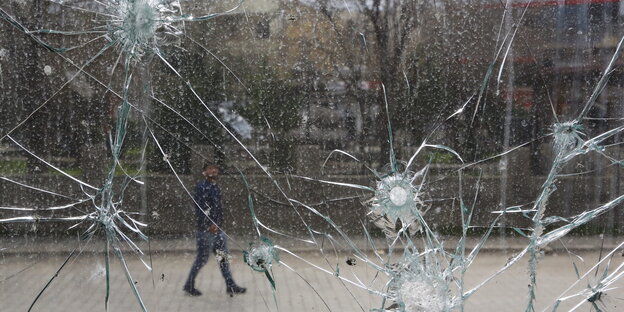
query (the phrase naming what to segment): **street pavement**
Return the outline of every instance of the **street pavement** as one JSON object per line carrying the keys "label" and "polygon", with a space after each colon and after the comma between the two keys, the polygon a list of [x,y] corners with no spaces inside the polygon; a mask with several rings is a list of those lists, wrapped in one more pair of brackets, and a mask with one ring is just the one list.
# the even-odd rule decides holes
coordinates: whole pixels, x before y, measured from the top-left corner
{"label": "street pavement", "polygon": [[[285,263],[273,265],[276,287],[275,298],[264,273],[254,271],[243,263],[241,252],[233,252],[232,271],[237,282],[248,289],[246,294],[231,297],[226,296],[224,283],[213,256],[201,272],[196,285],[204,294],[198,297],[184,295],[182,287],[195,256],[192,252],[153,252],[151,257],[146,256],[142,259],[154,268],[151,273],[134,253],[126,253],[129,270],[149,311],[368,311],[381,306],[381,298],[336,277],[333,273],[337,263],[343,278],[356,282],[361,281],[372,289],[381,290],[388,279],[359,261],[354,267],[344,264],[349,254],[340,254],[324,257],[318,252],[304,251],[296,253],[307,262],[281,252],[280,259]],[[71,258],[34,305],[32,311],[105,311],[105,263],[102,253],[83,252]],[[66,256],[47,253],[5,254],[0,253],[0,311],[27,311],[41,290],[64,262]],[[579,273],[592,272],[574,288],[578,292],[597,280],[591,267],[599,257],[599,251],[581,251],[577,257],[564,252],[555,251],[544,255],[539,262],[536,312],[545,309],[567,288],[577,280],[572,260],[575,260]],[[466,301],[465,311],[525,311],[527,299],[527,260],[523,259],[509,270],[491,281]],[[111,263],[110,297],[107,311],[141,311],[118,259]],[[467,272],[465,290],[475,286],[502,267],[513,252],[488,251],[480,254]],[[621,287],[604,293],[596,304],[604,311],[624,311],[624,280],[620,280],[612,287]],[[587,296],[572,298],[561,303],[558,311],[567,311],[579,302],[583,303],[577,311],[591,311]],[[611,261],[611,270],[624,263],[620,250]]]}

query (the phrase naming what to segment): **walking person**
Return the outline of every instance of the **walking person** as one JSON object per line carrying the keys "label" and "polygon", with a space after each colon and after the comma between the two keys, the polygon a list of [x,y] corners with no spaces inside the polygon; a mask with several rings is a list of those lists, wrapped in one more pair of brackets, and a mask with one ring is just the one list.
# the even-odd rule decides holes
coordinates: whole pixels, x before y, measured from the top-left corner
{"label": "walking person", "polygon": [[195,288],[195,280],[200,269],[207,263],[210,251],[218,256],[219,265],[221,272],[226,284],[226,293],[230,295],[242,293],[246,293],[246,288],[238,286],[234,281],[231,274],[228,259],[227,239],[222,229],[224,217],[221,202],[221,193],[220,189],[217,185],[217,181],[219,174],[219,168],[215,165],[205,164],[202,169],[202,174],[205,178],[196,185],[194,199],[196,208],[197,226],[197,256],[192,266],[187,280],[182,289],[189,295],[194,296],[200,296],[202,293]]}

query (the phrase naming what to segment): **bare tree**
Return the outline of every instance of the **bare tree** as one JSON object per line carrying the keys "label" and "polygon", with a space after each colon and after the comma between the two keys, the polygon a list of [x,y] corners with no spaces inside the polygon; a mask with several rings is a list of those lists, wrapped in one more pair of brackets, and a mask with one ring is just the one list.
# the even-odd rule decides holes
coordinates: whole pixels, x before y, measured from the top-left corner
{"label": "bare tree", "polygon": [[[381,148],[379,162],[380,166],[388,163],[390,148],[388,137],[388,120],[395,121],[400,116],[397,112],[398,103],[405,99],[406,91],[409,87],[405,71],[405,61],[410,49],[420,40],[419,27],[423,22],[419,19],[422,14],[432,13],[436,6],[429,1],[411,0],[356,0],[347,4],[349,17],[352,21],[352,28],[340,27],[340,9],[331,6],[334,2],[323,0],[318,2],[320,12],[334,25],[334,29],[343,39],[339,40],[342,44],[338,49],[342,54],[350,56],[344,59],[352,64],[346,64],[353,69],[361,69],[364,64],[369,72],[365,74],[357,70],[348,78],[361,80],[366,75],[368,79],[380,81],[383,85],[386,93],[377,92],[371,104],[376,107],[367,107],[365,97],[369,95],[357,91],[357,81],[352,81],[348,85],[356,87],[349,90],[359,102],[362,112],[379,112],[372,119],[372,127],[363,129],[364,135],[372,134],[379,143]],[[355,40],[363,47],[363,56],[358,58],[351,43]],[[388,106],[388,114],[386,114],[386,99]]]}

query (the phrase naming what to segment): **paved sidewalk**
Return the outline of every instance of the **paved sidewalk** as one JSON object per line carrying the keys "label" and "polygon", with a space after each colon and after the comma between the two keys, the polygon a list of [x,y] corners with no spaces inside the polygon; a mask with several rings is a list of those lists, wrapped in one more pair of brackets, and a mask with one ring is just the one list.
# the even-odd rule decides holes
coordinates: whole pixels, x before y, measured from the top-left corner
{"label": "paved sidewalk", "polygon": [[[263,274],[253,271],[243,263],[239,252],[233,252],[233,274],[238,283],[248,288],[248,293],[230,298],[226,296],[224,284],[213,256],[200,274],[197,287],[205,294],[200,297],[189,297],[184,295],[181,289],[195,254],[188,252],[153,252],[151,260],[154,270],[151,274],[133,254],[127,254],[130,270],[149,311],[277,311],[269,283]],[[278,264],[274,266],[277,289],[276,299],[280,311],[368,311],[372,308],[379,308],[381,301],[379,297],[340,280],[334,276],[293,257],[282,253],[281,259],[297,273],[291,271],[286,265]],[[35,305],[32,311],[104,311],[105,281],[103,255],[86,252],[69,261],[66,266]],[[33,300],[66,258],[46,253],[18,255],[3,255],[0,251],[0,311],[27,311]],[[526,258],[510,270],[492,281],[467,301],[466,311],[524,311],[527,291]],[[541,311],[576,280],[571,258],[567,253],[552,252],[540,260],[538,276],[538,294],[537,311]],[[318,252],[298,252],[301,257],[331,272],[339,263],[341,275],[352,281],[360,280],[375,289],[382,289],[387,279],[384,275],[375,277],[376,271],[359,263],[353,267],[344,265],[346,254],[324,259]],[[115,259],[112,264],[111,294],[108,311],[140,311],[137,301],[132,294],[119,262]],[[466,285],[467,289],[479,283],[502,266],[511,254],[500,252],[481,253],[467,273]],[[624,311],[624,279],[620,281],[615,286],[623,287],[604,294],[600,304],[604,311]],[[576,258],[578,269],[581,274],[591,268],[598,258],[598,252],[580,252],[585,264]],[[579,302],[586,302],[580,311],[590,311],[585,298],[575,298],[562,304],[559,311],[565,311]],[[611,262],[611,269],[623,264],[624,258],[618,253]],[[593,270],[589,279],[579,283],[579,290],[595,280]],[[145,256],[144,261],[150,263],[150,258]]]}
{"label": "paved sidewalk", "polygon": [[[77,247],[87,252],[102,252],[102,244],[97,242],[79,242],[77,238],[56,238],[31,236],[27,237],[0,237],[0,255],[11,255],[18,254],[22,255],[43,253],[65,255]],[[553,251],[563,251],[567,249],[573,251],[597,251],[603,246],[605,250],[610,250],[624,242],[624,237],[607,236],[603,239],[599,236],[567,236],[547,246],[544,250],[548,252]],[[152,238],[149,244],[141,239],[135,239],[134,241],[146,254],[149,248],[154,252],[169,252],[173,253],[190,252],[195,252],[196,244],[194,234],[187,237],[180,237],[170,238],[158,237]],[[522,250],[528,245],[528,238],[514,237],[501,238],[500,236],[492,235],[481,250],[487,251],[510,252]],[[318,245],[304,243],[300,240],[280,238],[277,244],[290,250],[299,252],[308,251],[318,251]],[[250,241],[248,237],[233,236],[228,239],[229,248],[233,251],[240,251],[247,248]],[[454,250],[460,238],[452,236],[444,236],[440,238],[446,250]],[[352,238],[355,245],[363,251],[371,251],[370,243],[363,238]],[[468,251],[477,245],[481,237],[476,236],[467,238],[466,247]],[[373,240],[377,248],[387,247],[385,240],[378,238]],[[345,250],[349,248],[345,246],[336,248]],[[128,246],[124,245],[125,250],[131,251]]]}

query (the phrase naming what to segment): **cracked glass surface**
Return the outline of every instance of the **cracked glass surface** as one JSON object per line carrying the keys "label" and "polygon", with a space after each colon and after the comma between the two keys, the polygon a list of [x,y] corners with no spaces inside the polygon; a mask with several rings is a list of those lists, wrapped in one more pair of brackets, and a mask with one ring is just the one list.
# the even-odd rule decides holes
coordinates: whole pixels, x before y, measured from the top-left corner
{"label": "cracked glass surface", "polygon": [[[110,310],[115,311],[190,311],[202,309],[232,311],[618,311],[624,308],[624,238],[623,188],[620,184],[622,157],[624,2],[613,0],[540,1],[536,0],[336,0],[185,1],[181,0],[6,0],[0,6],[0,311]],[[229,243],[229,253],[217,249],[196,279],[203,296],[184,296],[183,286],[196,254],[196,189],[204,164],[218,165],[224,211],[221,230]],[[215,263],[231,265],[234,279],[248,291],[233,297],[225,293]]]}

